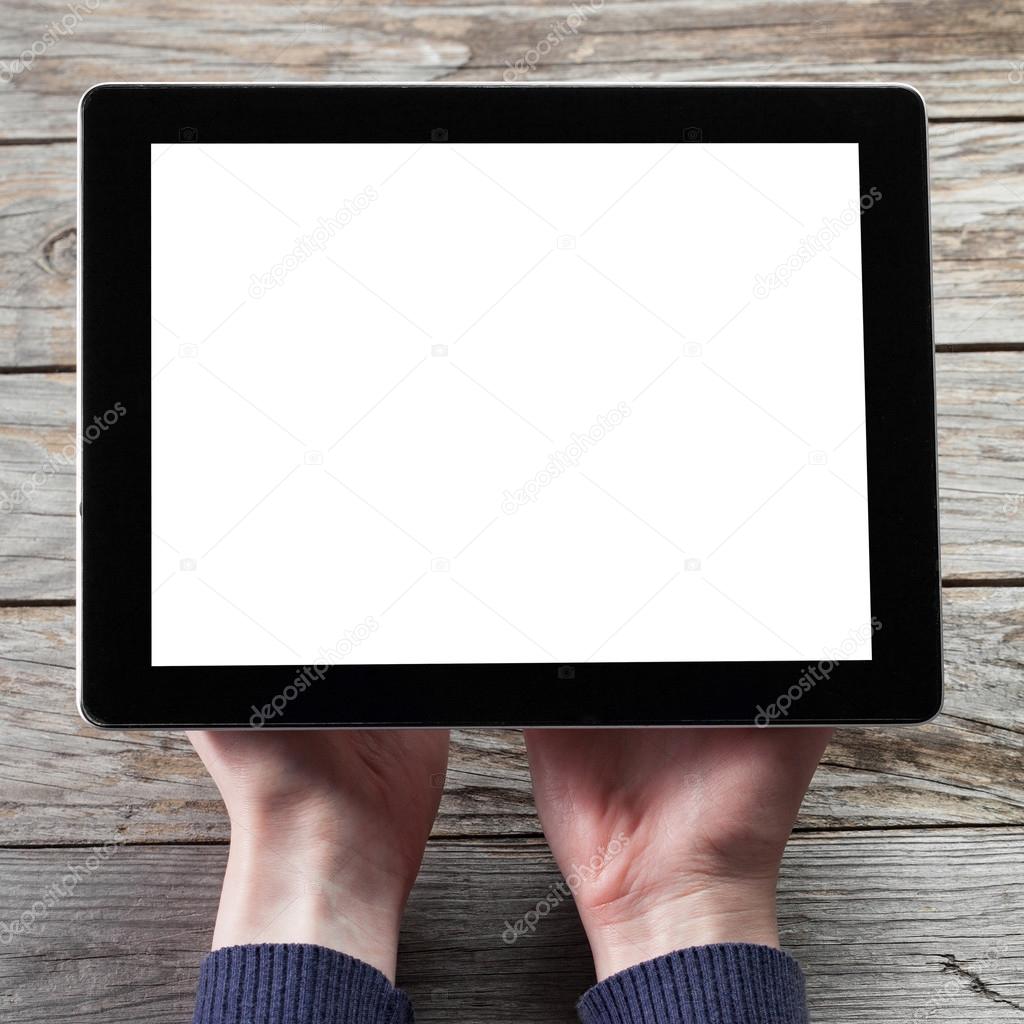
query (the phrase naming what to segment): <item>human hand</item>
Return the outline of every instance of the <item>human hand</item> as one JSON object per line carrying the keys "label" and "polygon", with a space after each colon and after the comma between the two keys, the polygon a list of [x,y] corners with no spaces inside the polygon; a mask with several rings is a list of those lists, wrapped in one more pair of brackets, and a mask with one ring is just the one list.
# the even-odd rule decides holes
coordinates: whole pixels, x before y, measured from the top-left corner
{"label": "human hand", "polygon": [[309,942],[341,951],[374,966],[394,981],[400,919],[418,870],[443,790],[448,750],[447,731],[319,731],[251,730],[244,732],[192,732],[189,737],[217,785],[231,818],[231,846],[212,947],[267,942]]}
{"label": "human hand", "polygon": [[554,856],[567,879],[578,866],[602,865],[595,870],[579,872],[573,895],[593,953],[598,979],[677,949],[717,942],[746,942],[778,946],[775,890],[781,858],[804,794],[832,731],[823,728],[749,729],[528,730],[526,738],[537,809]]}

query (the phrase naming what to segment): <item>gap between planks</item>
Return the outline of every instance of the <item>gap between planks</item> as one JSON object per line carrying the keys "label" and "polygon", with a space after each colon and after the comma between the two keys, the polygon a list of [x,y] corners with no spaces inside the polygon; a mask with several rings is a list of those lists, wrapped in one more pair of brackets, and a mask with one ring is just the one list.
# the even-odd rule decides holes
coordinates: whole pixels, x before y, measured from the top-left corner
{"label": "gap between planks", "polygon": [[[854,838],[888,832],[895,838],[902,836],[918,837],[927,833],[970,834],[997,831],[1005,833],[1018,833],[1024,838],[1024,825],[998,822],[972,823],[929,823],[917,825],[861,825],[850,827],[795,827],[790,835],[803,839],[826,838]],[[546,845],[546,836],[541,832],[489,832],[430,836],[428,846],[490,845],[512,842],[530,845]],[[230,839],[192,840],[118,841],[118,847],[137,849],[166,848],[179,849],[220,847],[227,848],[230,844]],[[6,844],[0,841],[0,851],[44,853],[48,851],[81,850],[91,849],[91,845],[85,842],[32,844],[26,843]]]}

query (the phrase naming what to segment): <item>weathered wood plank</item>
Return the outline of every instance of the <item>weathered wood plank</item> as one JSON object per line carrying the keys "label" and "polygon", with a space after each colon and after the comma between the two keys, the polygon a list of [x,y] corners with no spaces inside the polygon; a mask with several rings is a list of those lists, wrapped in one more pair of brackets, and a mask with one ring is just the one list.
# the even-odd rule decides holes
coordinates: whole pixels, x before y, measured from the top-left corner
{"label": "weathered wood plank", "polygon": [[[1024,352],[1011,352],[938,354],[940,477],[944,571],[949,580],[1021,579],[1024,574],[1024,403]],[[74,375],[0,375],[0,600],[74,599],[74,461],[71,449],[74,425]]]}
{"label": "weathered wood plank", "polygon": [[[779,891],[784,945],[805,965],[812,1019],[852,1022],[929,1018],[953,1022],[1017,1022],[1024,1004],[1024,838],[1020,829],[796,836],[789,846]],[[89,849],[0,851],[0,922],[14,922],[27,912],[23,933],[12,936],[0,961],[0,1004],[18,1024],[138,1021],[179,1023],[190,1015],[198,964],[209,942],[225,855],[223,847],[117,847],[90,872]],[[506,926],[537,906],[559,876],[542,840],[492,840],[431,842],[407,915],[399,961],[399,983],[410,992],[419,1021],[572,1022],[574,1001],[594,979],[582,931],[571,905],[560,905],[513,945],[501,940]],[[64,891],[49,909],[31,906],[56,884]],[[80,878],[74,885],[62,881],[77,867]],[[301,865],[296,865],[296,891],[304,885]]]}
{"label": "weathered wood plank", "polygon": [[75,363],[76,245],[76,146],[65,144],[4,148],[0,153],[0,166],[4,170],[0,184],[0,367],[48,367]]}
{"label": "weathered wood plank", "polygon": [[[753,0],[636,0],[619,3],[581,3],[578,9],[549,2],[340,4],[333,0],[307,0],[300,5],[232,0],[214,5],[178,0],[169,9],[150,0],[139,4],[80,4],[77,24],[46,36],[48,27],[68,13],[62,0],[7,6],[0,34],[0,50],[13,77],[0,96],[2,136],[9,139],[73,136],[76,100],[96,81],[246,81],[445,80],[500,81],[521,67],[520,80],[704,81],[885,80],[914,82],[930,100],[933,117],[1024,116],[1024,88],[1017,73],[1022,52],[1022,25],[1013,4],[988,0],[942,0],[930,4],[839,2],[776,3]],[[35,44],[38,56],[20,57]]]}
{"label": "weathered wood plank", "polygon": [[0,375],[0,498],[0,599],[19,599],[27,596],[43,600],[73,598],[75,545],[75,466],[77,460],[75,434],[75,376],[71,374],[31,375]]}
{"label": "weathered wood plank", "polygon": [[940,508],[943,572],[947,579],[1021,578],[1024,567],[1024,445],[1024,352],[940,354],[937,361]]}
{"label": "weathered wood plank", "polygon": [[[1024,318],[1024,258],[1018,241],[1024,229],[1024,169],[1018,124],[941,124],[931,128],[936,314],[936,337],[939,345],[982,346],[1024,344],[1020,324]],[[4,175],[0,185],[0,367],[45,367],[74,364],[75,248],[75,147],[67,143],[44,146],[10,146],[0,151]]]}
{"label": "weathered wood plank", "polygon": [[[218,794],[182,735],[156,732],[99,732],[80,721],[74,711],[73,609],[67,608],[0,609],[0,845],[79,844],[104,836],[136,843],[222,841],[228,835]],[[1024,731],[1019,724],[1024,698],[1024,588],[957,588],[946,591],[947,696],[943,715],[926,727],[889,730],[850,729],[838,732],[805,803],[800,828],[839,829],[871,825],[1024,824]],[[446,790],[435,834],[443,836],[539,833],[521,736],[505,731],[457,731]]]}
{"label": "weathered wood plank", "polygon": [[935,338],[938,346],[1024,345],[1024,258],[1019,241],[1024,229],[1024,160],[1020,144],[1020,126],[1015,124],[932,125],[929,133],[933,248],[933,284],[935,304]]}

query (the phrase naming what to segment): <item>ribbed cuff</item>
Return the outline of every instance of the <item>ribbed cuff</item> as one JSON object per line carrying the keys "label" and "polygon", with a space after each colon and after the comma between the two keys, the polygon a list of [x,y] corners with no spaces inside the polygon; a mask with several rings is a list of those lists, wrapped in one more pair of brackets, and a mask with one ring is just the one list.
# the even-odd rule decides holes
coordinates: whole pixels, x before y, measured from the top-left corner
{"label": "ribbed cuff", "polygon": [[582,1024],[807,1024],[807,1013],[803,974],[796,960],[776,948],[761,945],[727,943],[688,948],[648,961],[611,976],[588,990],[576,1006]]}
{"label": "ribbed cuff", "polygon": [[202,962],[193,1024],[412,1024],[413,1012],[407,996],[395,987],[378,969],[345,954],[319,946],[304,944],[265,944],[223,947],[207,955]]}

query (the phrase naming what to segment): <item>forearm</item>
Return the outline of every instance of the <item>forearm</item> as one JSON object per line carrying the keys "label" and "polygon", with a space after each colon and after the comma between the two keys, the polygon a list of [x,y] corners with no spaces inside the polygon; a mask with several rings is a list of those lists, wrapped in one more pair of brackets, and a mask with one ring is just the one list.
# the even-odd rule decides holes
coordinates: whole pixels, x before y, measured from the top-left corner
{"label": "forearm", "polygon": [[668,894],[662,892],[646,897],[632,894],[629,899],[586,909],[583,918],[599,981],[642,962],[651,960],[679,950],[725,943],[759,945],[775,947],[779,945],[775,904],[775,879],[728,881],[707,880],[699,887]]}
{"label": "forearm", "polygon": [[766,873],[756,877],[680,879],[667,891],[659,885],[655,891],[634,888],[628,898],[585,908],[584,922],[599,982],[580,1001],[578,1009],[582,1024],[763,1024],[803,1024],[807,1018],[803,978],[798,963],[779,949],[774,874]]}
{"label": "forearm", "polygon": [[[412,1024],[412,1009],[405,994],[393,987],[399,916],[391,909],[347,901],[331,879],[338,865],[273,852],[266,842],[254,842],[245,833],[232,841],[211,954],[202,966],[194,1024]],[[796,962],[778,950],[773,901],[763,892],[712,889],[645,906],[628,919],[608,909],[603,919],[588,915],[588,927],[599,983],[584,994],[577,1007],[582,1024],[806,1024],[803,977]]]}
{"label": "forearm", "polygon": [[[582,1024],[807,1024],[803,976],[794,959],[772,947],[740,944],[721,944],[681,950],[644,962],[606,978],[585,993],[577,1007]],[[408,998],[373,967],[340,953],[316,945],[237,945],[216,950],[203,962],[193,1024],[412,1024],[413,1014]]]}
{"label": "forearm", "polygon": [[365,895],[344,882],[343,864],[336,863],[330,847],[320,847],[316,855],[295,848],[275,850],[274,843],[236,829],[233,834],[213,939],[213,948],[265,943],[295,943],[316,945],[343,952],[381,971],[390,981],[394,982],[401,906],[398,900],[378,894],[369,906]]}
{"label": "forearm", "polygon": [[412,1024],[412,1011],[407,998],[394,984],[401,901],[379,892],[367,898],[372,887],[353,884],[351,869],[346,875],[333,845],[317,843],[307,847],[294,841],[285,849],[271,836],[235,827],[233,833],[213,941],[213,951],[202,963],[193,1024]]}
{"label": "forearm", "polygon": [[577,1007],[582,1024],[806,1024],[807,1014],[803,975],[796,961],[778,949],[766,945],[722,944],[687,948],[635,965],[602,981],[586,992]]}
{"label": "forearm", "polygon": [[207,956],[201,967],[193,1024],[412,1024],[413,1014],[407,997],[376,969],[342,953],[315,945],[235,945],[216,950]]}

